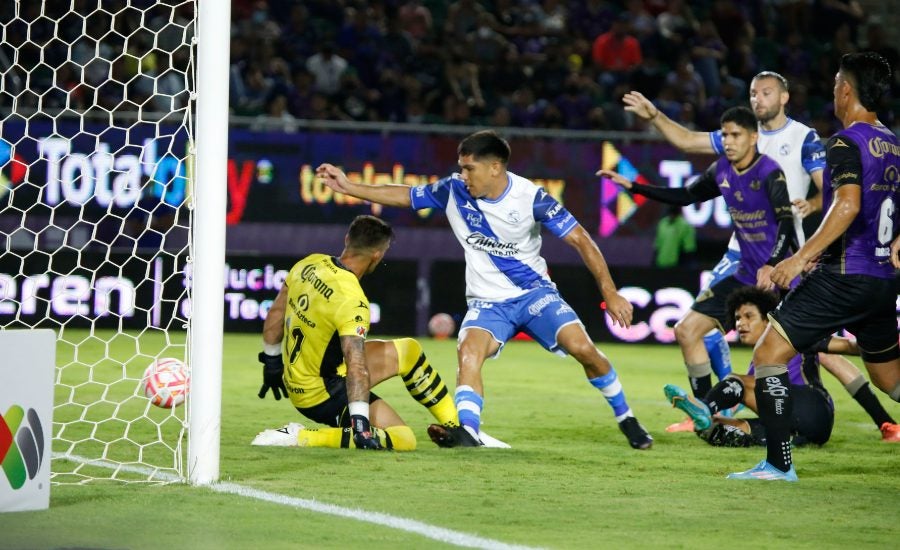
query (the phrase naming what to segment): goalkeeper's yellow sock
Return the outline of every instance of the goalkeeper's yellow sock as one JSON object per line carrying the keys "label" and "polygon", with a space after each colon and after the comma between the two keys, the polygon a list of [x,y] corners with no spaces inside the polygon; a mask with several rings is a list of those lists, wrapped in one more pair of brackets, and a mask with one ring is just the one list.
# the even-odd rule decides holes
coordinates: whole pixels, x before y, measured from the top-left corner
{"label": "goalkeeper's yellow sock", "polygon": [[451,427],[459,426],[457,410],[451,395],[436,369],[431,366],[420,345],[417,340],[410,338],[392,340],[398,353],[399,374],[403,379],[406,389],[414,399],[427,408],[437,421],[444,426]]}
{"label": "goalkeeper's yellow sock", "polygon": [[[350,448],[355,448],[351,427],[342,428],[303,429],[298,433],[298,446],[305,447]],[[412,429],[404,425],[399,425],[384,429],[373,427],[373,432],[385,448],[400,451],[412,451],[416,449],[416,439]]]}

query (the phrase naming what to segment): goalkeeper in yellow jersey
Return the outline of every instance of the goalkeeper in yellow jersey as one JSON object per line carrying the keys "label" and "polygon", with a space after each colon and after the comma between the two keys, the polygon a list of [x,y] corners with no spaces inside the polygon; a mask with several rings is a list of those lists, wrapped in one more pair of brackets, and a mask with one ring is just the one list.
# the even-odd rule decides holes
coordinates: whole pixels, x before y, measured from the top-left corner
{"label": "goalkeeper in yellow jersey", "polygon": [[441,425],[460,439],[452,444],[466,445],[465,431],[459,428],[457,411],[451,394],[415,339],[366,340],[370,324],[369,302],[360,285],[359,280],[379,265],[391,244],[393,231],[389,224],[373,216],[359,216],[350,225],[341,255],[311,254],[294,264],[266,318],[263,332],[264,350],[258,357],[262,363],[264,381],[259,393],[262,399],[270,388],[277,401],[286,395],[300,413],[309,419],[332,428],[308,429],[297,423],[261,432],[253,441],[254,445],[349,447],[364,449],[415,450],[415,435],[390,405],[369,389],[399,374],[411,396],[428,409]]}

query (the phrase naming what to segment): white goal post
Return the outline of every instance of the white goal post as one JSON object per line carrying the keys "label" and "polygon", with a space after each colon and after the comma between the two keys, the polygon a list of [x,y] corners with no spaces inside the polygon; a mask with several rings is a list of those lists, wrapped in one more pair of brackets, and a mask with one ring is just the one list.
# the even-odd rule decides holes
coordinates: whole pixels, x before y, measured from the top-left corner
{"label": "white goal post", "polygon": [[[55,379],[52,483],[84,483],[98,478],[140,483],[180,480],[202,485],[218,480],[224,280],[230,3],[213,0],[16,0],[0,3],[0,240],[0,329],[52,328],[57,334],[57,366]],[[154,406],[143,393],[143,369],[163,356],[177,358],[190,367],[190,389],[185,406],[167,409]],[[0,416],[10,404],[0,402]]]}

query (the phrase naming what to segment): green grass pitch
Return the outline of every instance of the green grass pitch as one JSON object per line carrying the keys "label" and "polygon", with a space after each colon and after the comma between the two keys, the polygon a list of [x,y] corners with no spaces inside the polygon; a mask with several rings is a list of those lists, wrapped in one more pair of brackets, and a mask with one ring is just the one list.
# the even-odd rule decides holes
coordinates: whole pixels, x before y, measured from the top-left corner
{"label": "green grass pitch", "polygon": [[[588,384],[575,360],[555,357],[533,343],[511,342],[500,357],[485,364],[484,430],[512,445],[512,449],[438,449],[424,432],[432,417],[409,397],[397,378],[380,385],[376,391],[393,405],[419,436],[419,449],[412,453],[365,453],[349,450],[250,447],[249,442],[258,431],[303,419],[284,401],[260,400],[259,335],[225,335],[221,443],[221,480],[264,491],[397,516],[510,544],[552,548],[694,547],[893,548],[900,535],[900,445],[880,442],[880,432],[834,378],[823,374],[837,405],[835,432],[826,447],[795,450],[799,484],[744,482],[723,479],[728,472],[749,468],[764,456],[764,449],[714,449],[691,434],[667,434],[663,427],[683,417],[663,400],[662,385],[687,382],[677,347],[599,343],[619,373],[631,408],[656,439],[652,451],[633,451],[618,430],[603,396]],[[450,546],[409,532],[195,487],[97,482],[84,485],[53,485],[49,511],[0,514],[0,548],[359,548],[437,548]],[[455,376],[455,341],[422,340],[427,354],[452,388]],[[900,407],[879,392],[879,398],[891,414],[900,418]],[[749,349],[734,350],[734,365],[747,365]]]}

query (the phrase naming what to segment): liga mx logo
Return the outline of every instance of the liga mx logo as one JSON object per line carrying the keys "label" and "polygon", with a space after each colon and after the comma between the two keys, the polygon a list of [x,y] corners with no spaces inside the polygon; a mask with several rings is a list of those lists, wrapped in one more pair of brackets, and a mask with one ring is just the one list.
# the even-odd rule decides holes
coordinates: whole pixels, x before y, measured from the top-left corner
{"label": "liga mx logo", "polygon": [[38,415],[34,409],[29,408],[26,414],[23,408],[17,405],[12,405],[4,415],[0,415],[0,464],[11,487],[15,490],[24,486],[26,479],[34,479],[37,474],[44,459],[44,437],[43,428]]}
{"label": "liga mx logo", "polygon": [[[646,197],[639,195],[633,196],[610,179],[604,177],[601,181],[599,224],[599,232],[601,237],[607,237],[613,234],[617,228],[630,218],[646,201]],[[649,182],[644,176],[640,174],[631,162],[626,158],[609,142],[603,142],[602,146],[601,169],[617,172],[626,178],[638,184],[648,184]]]}

